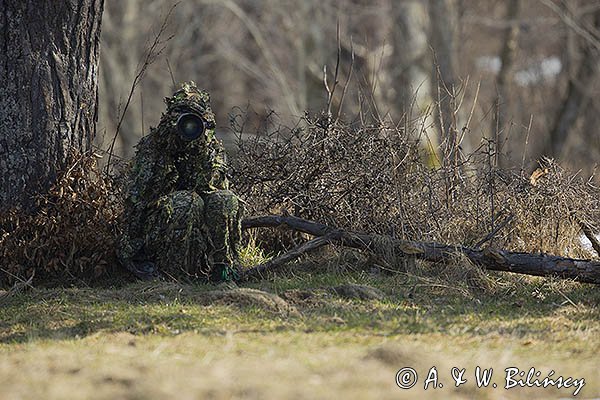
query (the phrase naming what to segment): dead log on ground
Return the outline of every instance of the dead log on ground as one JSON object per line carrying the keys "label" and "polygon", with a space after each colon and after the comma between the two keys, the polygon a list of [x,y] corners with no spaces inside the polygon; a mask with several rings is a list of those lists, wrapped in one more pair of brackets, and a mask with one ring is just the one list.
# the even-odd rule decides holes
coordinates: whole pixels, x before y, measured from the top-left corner
{"label": "dead log on ground", "polygon": [[501,271],[538,276],[552,276],[589,283],[600,284],[600,262],[591,260],[577,259],[550,255],[487,249],[479,250],[461,246],[453,246],[432,242],[409,241],[396,239],[387,236],[345,231],[314,222],[291,216],[278,216],[273,215],[244,219],[241,228],[246,229],[265,227],[284,227],[318,237],[275,259],[244,272],[242,277],[247,278],[259,275],[264,271],[274,268],[294,259],[309,251],[327,244],[332,243],[377,253],[383,250],[380,245],[383,238],[399,257],[411,257],[437,263],[450,263],[457,254],[463,254],[475,264],[489,270]]}

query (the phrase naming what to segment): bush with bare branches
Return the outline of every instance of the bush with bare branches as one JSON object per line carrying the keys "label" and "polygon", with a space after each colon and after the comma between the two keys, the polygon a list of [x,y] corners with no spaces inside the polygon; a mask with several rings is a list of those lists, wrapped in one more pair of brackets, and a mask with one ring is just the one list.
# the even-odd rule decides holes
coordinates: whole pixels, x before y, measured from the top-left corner
{"label": "bush with bare branches", "polygon": [[232,118],[233,128],[238,134],[238,149],[234,164],[235,189],[245,197],[251,215],[283,213],[317,221],[344,229],[384,234],[401,239],[430,241],[475,247],[489,246],[517,251],[554,253],[558,255],[588,257],[592,255],[581,246],[580,225],[574,214],[591,222],[600,220],[600,189],[590,180],[564,170],[547,158],[532,176],[521,170],[500,169],[496,163],[495,143],[486,139],[473,153],[463,157],[458,166],[434,167],[427,161],[432,155],[425,151],[420,139],[425,133],[417,124],[405,123],[400,127],[380,122],[373,123],[361,122],[360,118],[351,123],[337,122],[328,125],[327,118],[304,118],[293,128],[281,127],[275,114],[271,114],[252,135],[243,135],[248,129],[244,112]]}

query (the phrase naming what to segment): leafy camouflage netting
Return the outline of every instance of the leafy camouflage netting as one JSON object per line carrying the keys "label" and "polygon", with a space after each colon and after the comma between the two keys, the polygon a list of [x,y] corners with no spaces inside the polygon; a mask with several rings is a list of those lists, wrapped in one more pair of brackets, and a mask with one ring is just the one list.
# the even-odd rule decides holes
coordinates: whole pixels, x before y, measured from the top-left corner
{"label": "leafy camouflage netting", "polygon": [[228,188],[224,147],[214,136],[214,115],[210,107],[208,93],[200,90],[192,82],[184,84],[171,98],[166,99],[167,109],[158,126],[138,144],[129,175],[124,215],[126,226],[119,245],[119,257],[125,267],[141,278],[148,278],[161,273],[179,279],[210,278],[214,280],[231,279],[235,273],[235,267],[238,262],[238,250],[241,233],[241,202]]}

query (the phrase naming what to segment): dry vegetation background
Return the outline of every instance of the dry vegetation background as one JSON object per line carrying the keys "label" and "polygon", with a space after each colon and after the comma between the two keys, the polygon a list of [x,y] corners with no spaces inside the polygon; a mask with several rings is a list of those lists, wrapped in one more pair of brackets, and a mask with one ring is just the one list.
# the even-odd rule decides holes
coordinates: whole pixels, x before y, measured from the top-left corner
{"label": "dry vegetation background", "polygon": [[[344,228],[382,234],[399,238],[589,258],[596,254],[582,245],[580,219],[595,229],[600,225],[600,193],[594,173],[600,147],[596,126],[599,118],[600,2],[544,0],[477,1],[473,0],[388,1],[189,0],[175,4],[166,0],[107,0],[103,17],[98,154],[109,148],[116,134],[116,158],[122,161],[132,157],[134,143],[160,119],[164,97],[173,93],[174,82],[193,80],[210,92],[217,117],[217,134],[230,148],[233,188],[247,201],[247,215],[287,213]],[[5,285],[33,277],[44,283],[54,278],[91,281],[114,272],[114,245],[123,218],[118,180],[84,172],[93,161],[80,158],[38,202],[40,209],[33,215],[7,214],[4,218],[0,253],[5,260],[0,282]],[[302,238],[270,232],[258,237],[272,255]],[[495,231],[491,240],[481,240]]]}

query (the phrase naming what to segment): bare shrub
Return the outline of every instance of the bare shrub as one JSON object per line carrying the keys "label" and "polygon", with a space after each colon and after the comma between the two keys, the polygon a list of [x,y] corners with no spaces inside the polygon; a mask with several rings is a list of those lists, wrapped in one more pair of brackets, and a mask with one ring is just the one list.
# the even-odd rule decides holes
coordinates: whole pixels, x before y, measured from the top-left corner
{"label": "bare shrub", "polygon": [[[327,118],[306,116],[291,128],[280,125],[276,114],[272,114],[257,127],[251,129],[245,124],[246,114],[242,112],[232,118],[232,126],[238,137],[237,155],[233,161],[235,189],[246,199],[250,215],[284,213],[333,225],[344,229],[377,233],[404,239],[432,241],[476,247],[492,246],[515,251],[542,252],[571,256],[590,257],[580,244],[580,226],[571,216],[575,213],[591,221],[600,221],[599,188],[578,174],[566,171],[549,159],[545,159],[536,174],[537,178],[520,170],[502,169],[497,166],[496,144],[487,139],[472,153],[461,157],[462,161],[456,166],[436,167],[426,160],[432,157],[423,147],[421,138],[426,134],[417,124],[408,121],[398,126],[381,121],[374,123],[363,122],[359,117],[351,123],[335,122],[329,125]],[[273,235],[261,238],[271,244]]]}
{"label": "bare shrub", "polygon": [[[370,229],[377,224],[377,232],[388,233],[392,227],[388,216],[400,213],[401,205],[397,202],[400,177],[414,175],[405,170],[408,165],[419,166],[415,161],[407,162],[407,157],[418,158],[416,142],[407,141],[406,136],[379,126],[352,124],[345,125],[340,123],[328,128],[324,119],[317,120],[303,119],[296,127],[288,128],[277,125],[277,116],[272,113],[263,126],[263,130],[238,142],[237,157],[234,161],[235,167],[235,187],[249,199],[249,214],[256,214],[285,210],[294,215],[355,229]],[[395,160],[395,168],[390,166]]]}

